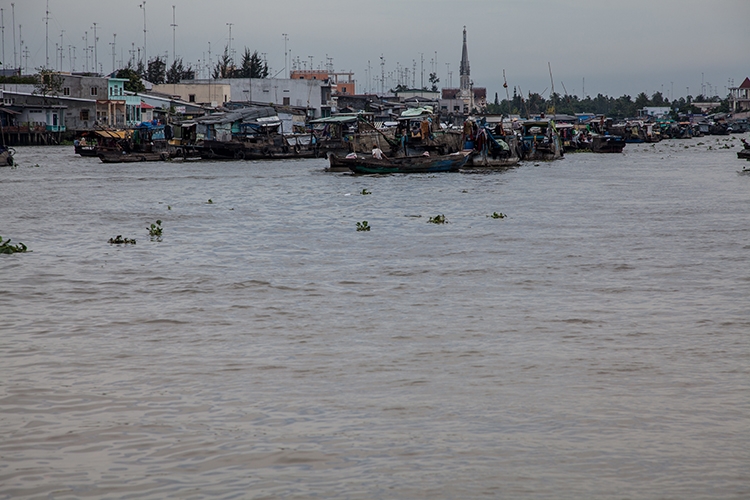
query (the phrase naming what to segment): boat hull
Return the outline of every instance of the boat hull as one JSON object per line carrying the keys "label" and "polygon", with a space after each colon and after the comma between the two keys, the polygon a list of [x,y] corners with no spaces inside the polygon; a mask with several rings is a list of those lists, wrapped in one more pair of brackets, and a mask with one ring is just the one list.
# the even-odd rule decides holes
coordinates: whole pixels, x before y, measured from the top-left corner
{"label": "boat hull", "polygon": [[471,156],[464,168],[482,169],[480,168],[488,169],[497,168],[495,169],[515,167],[519,163],[520,158],[516,156],[502,157],[496,157],[494,158],[490,155],[480,153]]}
{"label": "boat hull", "polygon": [[85,145],[87,146],[76,145],[74,147],[75,153],[83,157],[94,157],[98,156],[97,151],[97,147],[94,145]]}
{"label": "boat hull", "polygon": [[379,160],[374,158],[342,158],[335,155],[329,155],[329,161],[331,170],[345,167],[356,174],[432,173],[457,171],[465,165],[471,155],[467,151],[455,154],[431,157],[422,156],[416,157],[405,157]]}
{"label": "boat hull", "polygon": [[166,161],[169,157],[169,153],[164,151],[158,153],[152,152],[112,153],[100,153],[99,156],[100,160],[104,163],[129,163],[138,162],[161,161]]}
{"label": "boat hull", "polygon": [[0,152],[0,166],[14,166],[13,150],[6,148]]}
{"label": "boat hull", "polygon": [[621,153],[623,150],[626,144],[625,140],[620,136],[608,135],[602,136],[594,136],[592,140],[592,151],[596,153]]}

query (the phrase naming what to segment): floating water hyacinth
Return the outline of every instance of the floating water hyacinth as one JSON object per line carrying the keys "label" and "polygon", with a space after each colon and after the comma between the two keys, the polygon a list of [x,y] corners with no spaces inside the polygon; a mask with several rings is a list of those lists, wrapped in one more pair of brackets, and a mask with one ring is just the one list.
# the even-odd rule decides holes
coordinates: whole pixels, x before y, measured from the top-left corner
{"label": "floating water hyacinth", "polygon": [[371,226],[369,226],[368,221],[364,220],[366,221],[358,222],[356,223],[357,229],[355,230],[360,231],[370,231]]}
{"label": "floating water hyacinth", "polygon": [[161,237],[163,229],[161,226],[162,221],[157,219],[155,224],[153,223],[147,228],[151,237]]}
{"label": "floating water hyacinth", "polygon": [[27,252],[27,246],[20,242],[15,245],[10,244],[11,240],[9,239],[4,241],[0,235],[0,254],[10,254]]}
{"label": "floating water hyacinth", "polygon": [[135,245],[136,244],[136,240],[135,239],[127,238],[123,238],[122,235],[118,235],[114,238],[110,238],[107,243],[114,244],[131,244]]}
{"label": "floating water hyacinth", "polygon": [[430,217],[428,221],[430,223],[439,224],[443,224],[447,222],[445,216],[441,214],[439,215],[434,216],[436,217]]}

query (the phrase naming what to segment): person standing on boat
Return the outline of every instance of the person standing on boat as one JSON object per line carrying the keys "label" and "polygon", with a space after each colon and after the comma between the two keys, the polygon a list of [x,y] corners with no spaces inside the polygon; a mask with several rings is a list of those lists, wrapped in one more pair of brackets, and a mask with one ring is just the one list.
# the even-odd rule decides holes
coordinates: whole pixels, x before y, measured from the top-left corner
{"label": "person standing on boat", "polygon": [[372,153],[372,157],[379,160],[386,159],[388,159],[383,152],[378,146],[377,144],[373,144]]}

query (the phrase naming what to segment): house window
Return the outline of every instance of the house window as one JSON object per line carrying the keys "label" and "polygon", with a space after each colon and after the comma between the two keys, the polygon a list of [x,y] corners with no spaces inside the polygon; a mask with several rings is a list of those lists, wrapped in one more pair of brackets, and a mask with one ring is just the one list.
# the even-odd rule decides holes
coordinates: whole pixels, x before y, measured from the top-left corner
{"label": "house window", "polygon": [[88,121],[89,119],[89,110],[85,109],[80,111],[80,120],[83,121]]}
{"label": "house window", "polygon": [[70,94],[70,88],[68,87],[64,87],[63,90],[63,95],[65,96],[69,96]]}
{"label": "house window", "polygon": [[290,98],[288,97],[283,97],[283,105],[285,106],[289,106],[290,104]]}
{"label": "house window", "polygon": [[188,101],[192,103],[196,102],[196,95],[194,94],[189,94],[188,99]]}
{"label": "house window", "polygon": [[98,88],[96,87],[91,87],[90,90],[90,95],[93,96],[97,96],[98,94]]}

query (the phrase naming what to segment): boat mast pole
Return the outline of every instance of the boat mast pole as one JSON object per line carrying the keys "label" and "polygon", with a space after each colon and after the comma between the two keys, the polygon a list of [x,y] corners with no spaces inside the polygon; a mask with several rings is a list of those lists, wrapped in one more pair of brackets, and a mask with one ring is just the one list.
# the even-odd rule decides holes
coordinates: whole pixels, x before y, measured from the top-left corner
{"label": "boat mast pole", "polygon": [[548,62],[548,66],[551,82],[551,88],[552,114],[555,114],[555,98],[554,81],[552,75],[551,66],[550,62]]}

